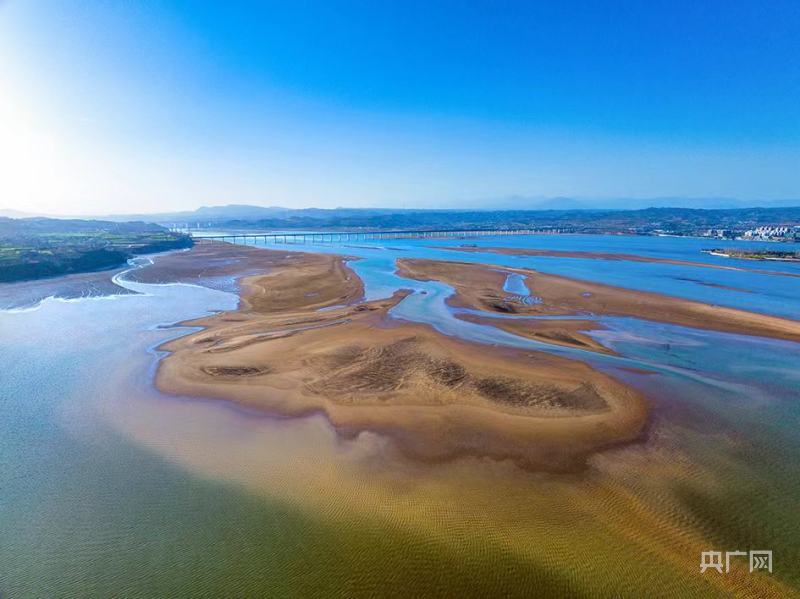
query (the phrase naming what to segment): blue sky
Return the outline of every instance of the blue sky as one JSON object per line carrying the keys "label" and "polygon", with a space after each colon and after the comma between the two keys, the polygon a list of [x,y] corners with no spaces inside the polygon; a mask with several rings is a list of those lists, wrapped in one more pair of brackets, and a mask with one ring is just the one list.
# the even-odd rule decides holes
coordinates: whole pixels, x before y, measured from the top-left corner
{"label": "blue sky", "polygon": [[515,196],[631,197],[692,196],[760,199],[800,197],[800,2],[445,2],[269,2],[0,0],[0,208],[67,213],[97,213],[188,209],[205,204],[244,203],[293,206],[489,207],[493,201]]}

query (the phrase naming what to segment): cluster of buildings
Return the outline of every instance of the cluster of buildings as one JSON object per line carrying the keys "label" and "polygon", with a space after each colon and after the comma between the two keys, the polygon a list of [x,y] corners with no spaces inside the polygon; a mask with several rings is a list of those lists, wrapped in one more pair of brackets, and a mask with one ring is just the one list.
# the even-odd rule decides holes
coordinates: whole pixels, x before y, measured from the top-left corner
{"label": "cluster of buildings", "polygon": [[740,239],[756,241],[793,241],[800,242],[800,226],[785,226],[767,225],[744,231],[731,229],[709,229],[702,235],[706,237],[725,239]]}
{"label": "cluster of buildings", "polygon": [[723,229],[708,229],[703,236],[708,237],[712,237],[717,238],[730,239],[735,238],[736,234],[733,230]]}
{"label": "cluster of buildings", "polygon": [[754,229],[745,231],[742,238],[752,240],[780,240],[795,241],[800,240],[800,227],[794,226],[762,226]]}

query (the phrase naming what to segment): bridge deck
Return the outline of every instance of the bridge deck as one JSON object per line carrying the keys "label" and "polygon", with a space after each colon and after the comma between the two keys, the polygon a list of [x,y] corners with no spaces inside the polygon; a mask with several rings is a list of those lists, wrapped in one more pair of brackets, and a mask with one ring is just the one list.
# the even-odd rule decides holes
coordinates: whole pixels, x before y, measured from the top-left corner
{"label": "bridge deck", "polygon": [[256,242],[262,240],[266,243],[302,243],[309,242],[335,243],[349,241],[356,241],[400,239],[437,238],[459,238],[493,236],[567,233],[566,229],[457,229],[455,230],[413,230],[391,231],[365,231],[274,233],[234,233],[222,235],[193,235],[194,240],[198,243],[228,242],[235,243],[239,240],[245,243],[249,240]]}

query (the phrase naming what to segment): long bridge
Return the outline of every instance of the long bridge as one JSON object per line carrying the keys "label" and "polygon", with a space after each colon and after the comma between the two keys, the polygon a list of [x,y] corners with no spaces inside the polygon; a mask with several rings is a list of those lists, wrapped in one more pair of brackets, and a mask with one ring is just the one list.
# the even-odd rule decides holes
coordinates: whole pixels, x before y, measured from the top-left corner
{"label": "long bridge", "polygon": [[444,238],[458,238],[515,235],[552,234],[572,232],[566,229],[551,229],[477,229],[431,230],[380,231],[308,232],[246,233],[236,233],[217,235],[192,235],[196,243],[218,243],[222,242],[235,243],[247,243],[250,239],[254,244],[259,241],[276,243],[331,243],[399,239]]}

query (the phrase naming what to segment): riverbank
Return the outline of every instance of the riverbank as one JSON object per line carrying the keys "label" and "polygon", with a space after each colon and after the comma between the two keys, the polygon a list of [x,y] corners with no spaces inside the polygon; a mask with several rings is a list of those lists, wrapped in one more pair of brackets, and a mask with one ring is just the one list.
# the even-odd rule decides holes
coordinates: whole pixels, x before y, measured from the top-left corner
{"label": "riverbank", "polygon": [[83,273],[89,273],[124,267],[129,259],[139,255],[151,254],[193,247],[193,240],[189,235],[173,232],[156,224],[137,222],[116,222],[72,219],[66,220],[43,218],[19,219],[0,218],[0,283],[15,283]]}

